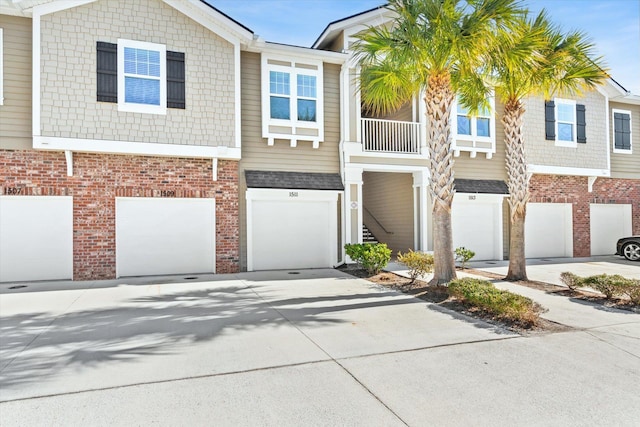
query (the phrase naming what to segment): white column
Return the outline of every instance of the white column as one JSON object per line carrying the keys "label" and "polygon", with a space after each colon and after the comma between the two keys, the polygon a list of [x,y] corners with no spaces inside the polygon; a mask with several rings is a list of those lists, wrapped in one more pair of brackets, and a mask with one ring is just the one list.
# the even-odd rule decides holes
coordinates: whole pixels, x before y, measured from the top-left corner
{"label": "white column", "polygon": [[363,168],[345,166],[345,243],[362,243],[362,178]]}
{"label": "white column", "polygon": [[427,203],[428,175],[428,171],[419,171],[413,173],[414,204],[414,246],[416,250],[426,251],[427,249],[429,223],[431,220],[431,213]]}

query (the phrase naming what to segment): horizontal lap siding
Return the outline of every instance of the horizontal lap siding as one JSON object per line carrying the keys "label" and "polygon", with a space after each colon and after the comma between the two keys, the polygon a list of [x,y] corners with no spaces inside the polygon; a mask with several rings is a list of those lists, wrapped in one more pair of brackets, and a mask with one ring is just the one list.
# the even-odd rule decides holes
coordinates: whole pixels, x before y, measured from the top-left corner
{"label": "horizontal lap siding", "polygon": [[3,30],[4,88],[4,105],[0,105],[0,149],[27,149],[32,147],[31,94],[31,19],[4,15],[0,15],[0,26]]}
{"label": "horizontal lap siding", "polygon": [[610,102],[610,109],[617,109],[631,111],[632,152],[631,154],[617,153],[613,153],[614,141],[613,111],[609,117],[610,123],[611,176],[617,178],[631,178],[640,179],[640,106]]}
{"label": "horizontal lap siding", "polygon": [[324,138],[318,149],[313,149],[310,141],[298,141],[298,147],[290,147],[289,141],[276,140],[274,146],[268,146],[266,139],[262,139],[261,82],[261,58],[259,53],[241,52],[242,86],[242,159],[240,163],[240,189],[241,267],[246,270],[246,185],[244,177],[244,170],[259,170],[334,173],[339,173],[339,161],[340,115],[339,84],[340,66],[324,64]]}

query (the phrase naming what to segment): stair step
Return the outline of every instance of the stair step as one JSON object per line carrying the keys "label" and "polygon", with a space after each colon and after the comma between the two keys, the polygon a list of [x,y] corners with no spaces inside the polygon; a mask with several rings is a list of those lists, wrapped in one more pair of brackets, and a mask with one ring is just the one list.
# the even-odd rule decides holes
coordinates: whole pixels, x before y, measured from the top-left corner
{"label": "stair step", "polygon": [[371,243],[375,244],[379,243],[379,242],[370,230],[363,223],[362,232],[362,236],[363,243]]}

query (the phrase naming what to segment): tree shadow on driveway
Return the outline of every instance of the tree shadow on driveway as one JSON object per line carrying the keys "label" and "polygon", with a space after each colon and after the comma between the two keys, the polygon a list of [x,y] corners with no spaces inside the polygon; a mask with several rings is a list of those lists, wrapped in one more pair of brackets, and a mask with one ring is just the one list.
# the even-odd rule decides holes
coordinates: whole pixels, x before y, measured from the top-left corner
{"label": "tree shadow on driveway", "polygon": [[[297,326],[310,326],[349,322],[334,313],[379,305],[389,306],[414,302],[401,298],[388,298],[396,293],[372,292],[301,298],[283,298],[266,301],[249,288],[243,286],[218,284],[210,288],[155,295],[133,297],[115,305],[58,314],[44,312],[20,314],[0,317],[0,402],[24,397],[24,389],[35,389],[38,384],[56,379],[60,380],[76,373],[81,376],[88,368],[128,366],[136,367],[132,364],[153,362],[165,356],[171,360],[156,364],[161,368],[177,358],[188,363],[190,359],[185,355],[199,344],[213,342],[220,337],[221,349],[213,345],[199,351],[208,351],[206,362],[213,368],[240,348],[244,352],[253,350],[255,361],[279,351],[283,340],[301,340],[306,339],[291,325],[292,318]],[[36,391],[29,391],[29,397],[43,394]],[[126,384],[128,378],[122,378],[119,383]],[[126,369],[115,372],[126,375]],[[233,340],[230,351],[228,341]]]}

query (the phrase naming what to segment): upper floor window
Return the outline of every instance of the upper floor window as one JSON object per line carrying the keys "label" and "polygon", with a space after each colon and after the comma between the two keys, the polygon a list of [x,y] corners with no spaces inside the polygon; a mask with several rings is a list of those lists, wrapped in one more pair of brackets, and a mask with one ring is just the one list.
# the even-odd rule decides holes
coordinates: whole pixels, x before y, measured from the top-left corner
{"label": "upper floor window", "polygon": [[165,45],[135,41],[119,39],[117,44],[97,42],[97,100],[103,102],[113,102],[118,104],[118,111],[124,111],[157,114],[166,114],[166,108],[185,108],[185,66],[184,53],[167,51]]}
{"label": "upper floor window", "polygon": [[545,102],[546,140],[555,140],[556,146],[569,147],[577,147],[576,143],[586,143],[586,138],[585,105],[577,104],[575,100],[557,99]]}
{"label": "upper floor window", "polygon": [[631,112],[627,110],[612,109],[613,117],[614,141],[614,152],[621,153],[632,153],[632,142],[631,119]]}
{"label": "upper floor window", "polygon": [[284,139],[290,141],[291,146],[296,146],[298,140],[305,141],[312,141],[314,147],[318,147],[319,143],[323,138],[323,113],[322,62],[315,60],[297,60],[290,58],[275,57],[268,54],[262,54],[263,137],[267,138],[269,145],[273,145],[275,139]]}
{"label": "upper floor window", "polygon": [[475,115],[471,115],[468,109],[464,107],[459,100],[455,101],[454,111],[456,111],[456,116],[452,123],[452,133],[454,137],[453,147],[456,157],[463,151],[469,151],[474,158],[478,152],[485,153],[487,158],[491,158],[493,153],[495,153],[495,119],[493,111],[495,110],[495,100],[492,96],[489,100],[490,108],[481,108]]}

